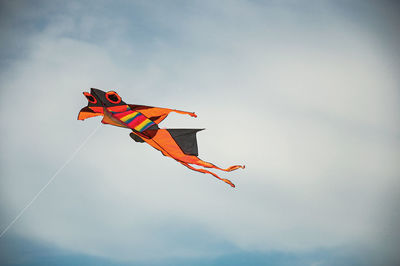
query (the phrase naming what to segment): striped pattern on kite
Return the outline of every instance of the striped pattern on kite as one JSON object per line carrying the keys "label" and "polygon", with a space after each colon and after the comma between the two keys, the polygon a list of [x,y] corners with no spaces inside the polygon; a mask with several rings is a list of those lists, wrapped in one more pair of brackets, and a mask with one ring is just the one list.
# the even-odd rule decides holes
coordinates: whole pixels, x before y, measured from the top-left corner
{"label": "striped pattern on kite", "polygon": [[112,115],[116,118],[117,118],[126,124],[131,128],[139,132],[143,132],[144,131],[153,125],[155,125],[155,123],[139,112],[131,111],[133,110],[129,110],[124,112],[119,113],[115,113]]}

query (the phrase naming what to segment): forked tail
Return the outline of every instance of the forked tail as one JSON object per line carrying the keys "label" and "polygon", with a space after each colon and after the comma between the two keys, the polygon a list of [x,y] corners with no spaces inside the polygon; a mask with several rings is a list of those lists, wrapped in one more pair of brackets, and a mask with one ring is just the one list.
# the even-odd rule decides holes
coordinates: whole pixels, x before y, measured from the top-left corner
{"label": "forked tail", "polygon": [[235,186],[230,180],[221,178],[216,174],[210,171],[203,169],[201,169],[195,168],[186,163],[178,161],[181,163],[181,164],[187,167],[192,170],[203,173],[207,173],[212,175],[222,181],[228,184],[232,187],[236,187]]}

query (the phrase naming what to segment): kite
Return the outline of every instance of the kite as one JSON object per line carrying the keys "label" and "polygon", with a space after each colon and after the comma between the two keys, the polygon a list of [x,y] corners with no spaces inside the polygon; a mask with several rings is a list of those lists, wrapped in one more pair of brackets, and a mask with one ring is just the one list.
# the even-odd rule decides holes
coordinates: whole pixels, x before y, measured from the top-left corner
{"label": "kite", "polygon": [[[135,141],[141,143],[145,142],[154,148],[158,150],[164,155],[173,159],[192,170],[203,173],[210,174],[233,187],[236,187],[230,180],[219,177],[218,175],[204,168],[222,170],[228,172],[241,168],[245,169],[245,165],[234,165],[224,169],[217,166],[209,162],[204,161],[197,157],[198,151],[196,133],[204,129],[162,129],[157,126],[172,112],[189,115],[192,117],[197,117],[196,113],[171,109],[140,105],[126,104],[115,91],[110,91],[106,92],[92,87],[90,93],[82,92],[88,101],[88,105],[80,110],[78,116],[78,120],[84,120],[88,118],[99,116],[103,116],[102,123],[131,129],[130,137]],[[196,168],[191,165],[201,166],[202,168]]]}

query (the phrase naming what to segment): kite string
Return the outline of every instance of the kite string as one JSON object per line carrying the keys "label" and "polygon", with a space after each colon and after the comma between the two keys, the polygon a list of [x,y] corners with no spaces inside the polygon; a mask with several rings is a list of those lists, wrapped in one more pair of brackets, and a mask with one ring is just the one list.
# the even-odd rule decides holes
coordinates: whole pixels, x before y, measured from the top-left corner
{"label": "kite string", "polygon": [[101,124],[99,126],[95,128],[91,134],[86,138],[70,156],[64,163],[54,174],[48,181],[38,192],[32,199],[20,212],[11,222],[1,233],[0,236],[0,239],[13,225],[24,213],[35,201],[40,195],[47,187],[69,163],[70,163],[83,147],[97,131],[100,128]]}

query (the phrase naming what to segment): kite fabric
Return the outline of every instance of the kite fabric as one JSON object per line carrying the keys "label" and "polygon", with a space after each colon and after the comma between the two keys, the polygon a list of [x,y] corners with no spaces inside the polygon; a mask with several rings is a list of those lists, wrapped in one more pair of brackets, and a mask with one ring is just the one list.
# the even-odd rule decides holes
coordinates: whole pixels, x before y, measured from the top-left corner
{"label": "kite fabric", "polygon": [[[158,124],[164,120],[170,112],[174,112],[189,115],[193,117],[197,117],[196,113],[170,109],[139,105],[126,104],[115,91],[110,91],[106,92],[92,87],[90,93],[83,92],[88,101],[88,105],[80,110],[77,120],[84,120],[91,117],[99,116],[103,116],[102,123],[132,129],[130,135],[133,140],[141,143],[145,142],[159,151],[164,155],[173,159],[192,170],[213,175],[215,177],[234,187],[236,186],[228,179],[221,178],[216,174],[204,168],[212,168],[228,172],[241,168],[245,168],[245,165],[236,165],[223,169],[209,162],[204,161],[198,158],[198,150],[196,137],[196,133],[204,129],[159,129]],[[202,168],[196,168],[191,165],[201,166]]]}

